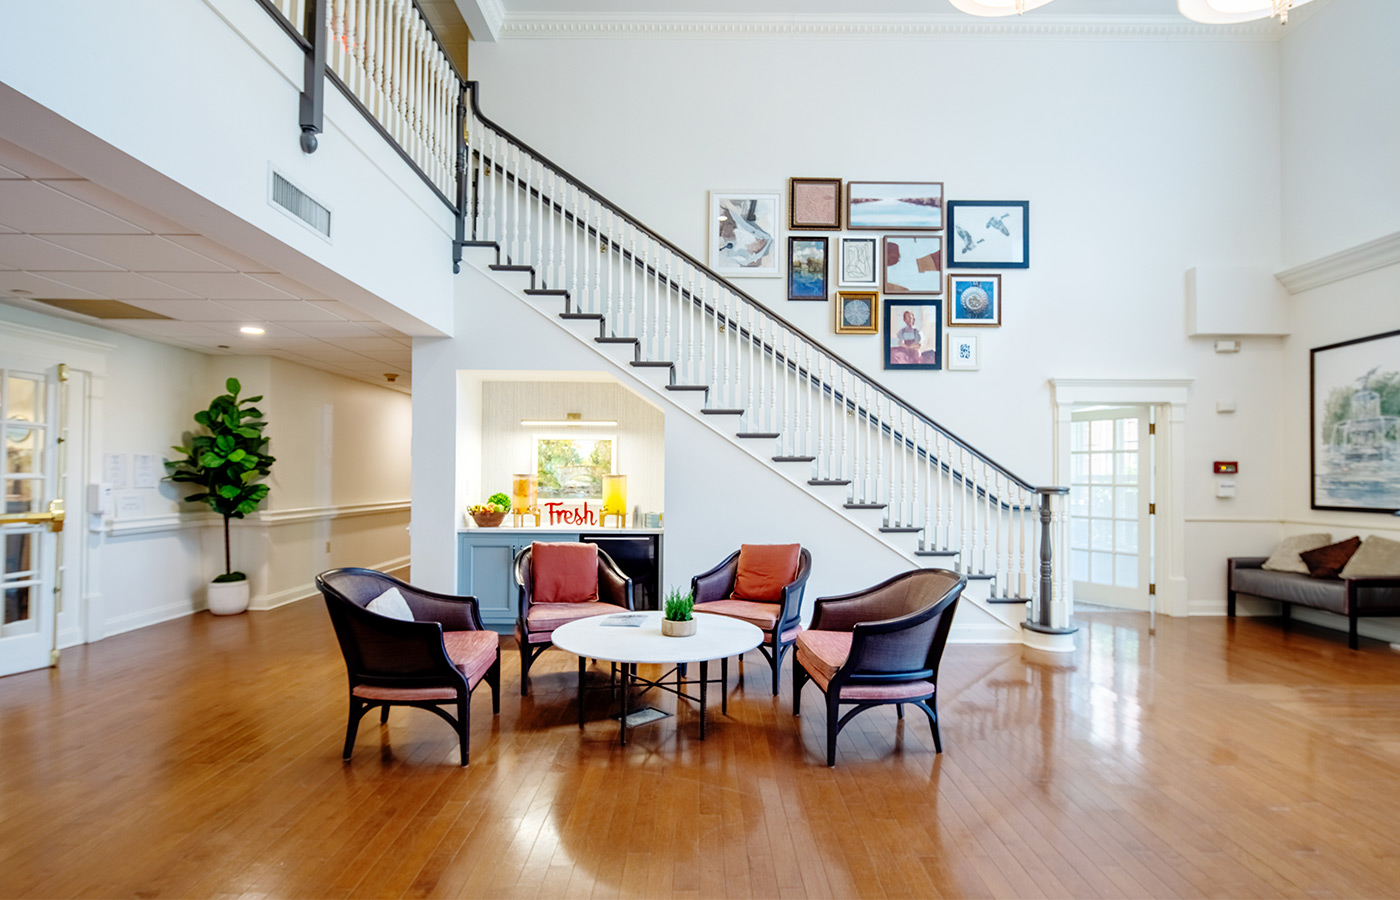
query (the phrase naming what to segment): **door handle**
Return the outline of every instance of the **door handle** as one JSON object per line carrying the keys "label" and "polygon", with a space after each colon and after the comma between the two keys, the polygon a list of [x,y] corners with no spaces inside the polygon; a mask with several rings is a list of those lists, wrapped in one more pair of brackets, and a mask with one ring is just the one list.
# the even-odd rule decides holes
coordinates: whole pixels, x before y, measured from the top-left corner
{"label": "door handle", "polygon": [[57,533],[63,530],[65,518],[64,501],[59,498],[50,502],[48,512],[41,512],[0,514],[0,526],[16,524],[48,524],[50,532]]}

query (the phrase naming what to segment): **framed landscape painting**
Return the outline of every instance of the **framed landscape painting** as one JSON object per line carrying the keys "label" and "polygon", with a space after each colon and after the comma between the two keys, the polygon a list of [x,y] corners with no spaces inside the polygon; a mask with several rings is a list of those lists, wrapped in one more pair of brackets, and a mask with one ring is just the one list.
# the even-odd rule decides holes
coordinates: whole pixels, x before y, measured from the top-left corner
{"label": "framed landscape painting", "polygon": [[1310,357],[1311,415],[1311,508],[1389,513],[1400,511],[1400,330],[1311,349]]}
{"label": "framed landscape painting", "polygon": [[879,286],[879,272],[876,266],[879,238],[873,237],[839,237],[839,270],[838,283],[840,287],[867,288],[874,288]]}
{"label": "framed landscape painting", "polygon": [[888,235],[883,238],[883,289],[886,294],[938,294],[943,292],[943,239],[941,235]]}
{"label": "framed landscape painting", "polygon": [[709,227],[710,268],[719,274],[731,277],[780,277],[783,273],[779,263],[778,233],[780,226],[780,196],[776,193],[763,193],[716,190],[710,192]]}
{"label": "framed landscape painting", "polygon": [[1001,276],[994,274],[948,274],[948,327],[965,326],[996,327],[1001,325]]}
{"label": "framed landscape painting", "polygon": [[940,299],[901,299],[886,298],[884,316],[885,357],[884,364],[885,369],[917,369],[936,370],[944,368],[941,354],[942,336],[942,312]]}
{"label": "framed landscape painting", "polygon": [[835,331],[839,334],[879,334],[879,318],[878,293],[874,291],[840,291],[837,297]]}
{"label": "framed landscape painting", "polygon": [[828,241],[827,237],[809,237],[789,236],[788,241],[788,266],[787,299],[795,301],[824,301],[828,299],[829,282]]}
{"label": "framed landscape painting", "polygon": [[841,226],[842,179],[837,178],[789,178],[789,227],[794,230],[839,230]]}
{"label": "framed landscape painting", "polygon": [[892,182],[852,181],[848,183],[847,227],[853,230],[868,230],[935,231],[943,229],[943,184],[939,182]]}
{"label": "framed landscape painting", "polygon": [[948,201],[949,268],[1029,268],[1029,201]]}

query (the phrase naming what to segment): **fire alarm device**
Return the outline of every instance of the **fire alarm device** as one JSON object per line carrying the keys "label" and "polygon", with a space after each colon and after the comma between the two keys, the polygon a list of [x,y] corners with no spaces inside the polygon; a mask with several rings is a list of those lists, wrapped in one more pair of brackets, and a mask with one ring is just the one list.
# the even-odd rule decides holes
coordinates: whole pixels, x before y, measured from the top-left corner
{"label": "fire alarm device", "polygon": [[1238,474],[1238,463],[1235,461],[1214,461],[1214,474]]}

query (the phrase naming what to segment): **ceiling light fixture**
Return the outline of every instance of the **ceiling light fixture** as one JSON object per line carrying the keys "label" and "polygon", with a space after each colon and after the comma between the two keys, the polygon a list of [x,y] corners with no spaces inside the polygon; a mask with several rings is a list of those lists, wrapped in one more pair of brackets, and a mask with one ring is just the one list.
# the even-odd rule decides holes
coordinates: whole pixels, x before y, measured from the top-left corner
{"label": "ceiling light fixture", "polygon": [[242,326],[240,329],[241,333],[249,335],[261,335],[266,332],[263,328],[255,326]]}
{"label": "ceiling light fixture", "polygon": [[973,15],[984,17],[996,17],[1012,15],[1020,15],[1028,11],[1048,4],[1052,0],[950,0],[953,6],[963,12]]}
{"label": "ceiling light fixture", "polygon": [[1268,17],[1278,17],[1281,24],[1287,24],[1289,11],[1311,0],[1178,0],[1179,11],[1188,18],[1206,24],[1236,24]]}
{"label": "ceiling light fixture", "polygon": [[534,427],[572,427],[579,426],[616,427],[618,423],[614,420],[583,420],[580,413],[567,413],[564,420],[520,419],[521,426]]}

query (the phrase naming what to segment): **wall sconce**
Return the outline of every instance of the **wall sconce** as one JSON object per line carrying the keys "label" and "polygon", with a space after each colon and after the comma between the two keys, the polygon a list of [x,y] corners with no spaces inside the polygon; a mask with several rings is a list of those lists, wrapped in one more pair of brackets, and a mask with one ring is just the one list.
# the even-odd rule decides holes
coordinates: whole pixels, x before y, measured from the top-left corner
{"label": "wall sconce", "polygon": [[600,516],[600,525],[606,527],[607,516],[616,516],[618,520],[618,528],[626,527],[627,521],[627,475],[604,475],[603,480],[603,506]]}
{"label": "wall sconce", "polygon": [[511,505],[514,527],[522,527],[524,516],[533,515],[535,527],[539,527],[541,515],[538,503],[538,491],[537,476],[533,474],[513,474],[512,479],[512,488]]}

